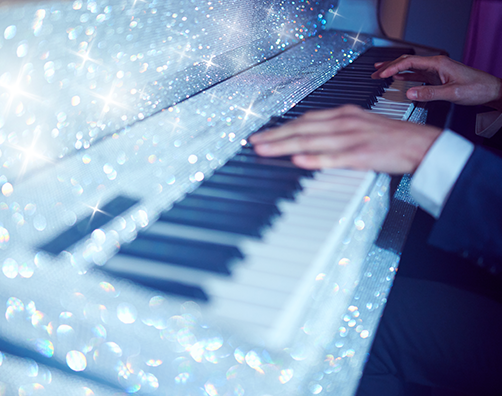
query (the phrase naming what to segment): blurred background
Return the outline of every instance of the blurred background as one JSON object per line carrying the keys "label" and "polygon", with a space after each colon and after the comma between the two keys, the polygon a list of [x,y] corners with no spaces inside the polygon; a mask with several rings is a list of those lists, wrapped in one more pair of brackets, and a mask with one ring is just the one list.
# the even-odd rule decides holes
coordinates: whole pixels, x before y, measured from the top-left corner
{"label": "blurred background", "polygon": [[446,50],[452,58],[488,72],[502,78],[502,39],[502,5],[502,0],[381,0],[381,19],[384,30],[390,37],[418,43]]}

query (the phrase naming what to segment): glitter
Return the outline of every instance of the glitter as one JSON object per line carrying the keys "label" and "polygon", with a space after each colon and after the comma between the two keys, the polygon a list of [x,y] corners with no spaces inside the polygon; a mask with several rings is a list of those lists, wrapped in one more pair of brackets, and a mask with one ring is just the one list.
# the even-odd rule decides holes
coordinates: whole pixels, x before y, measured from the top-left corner
{"label": "glitter", "polygon": [[206,392],[209,396],[217,396],[218,394],[218,393],[215,386],[209,382],[206,382],[205,386],[204,384],[204,388]]}
{"label": "glitter", "polygon": [[19,265],[19,275],[24,278],[31,278],[34,272],[34,270],[31,266],[26,263],[22,263],[24,264]]}
{"label": "glitter", "polygon": [[52,342],[48,340],[42,339],[37,339],[35,345],[35,350],[42,355],[49,358],[53,356],[54,352],[54,346]]}
{"label": "glitter", "polygon": [[15,297],[10,297],[7,302],[7,307],[5,315],[7,321],[11,322],[14,318],[16,316],[24,312],[24,305],[21,300]]}
{"label": "glitter", "polygon": [[41,326],[45,317],[45,315],[40,311],[36,310],[31,316],[31,322],[33,326],[33,327],[37,328]]}
{"label": "glitter", "polygon": [[34,217],[33,224],[34,228],[38,231],[44,231],[47,225],[47,222],[44,216],[42,215],[38,215]]}
{"label": "glitter", "polygon": [[126,303],[122,303],[118,305],[117,310],[117,316],[120,321],[126,324],[131,324],[135,322],[137,317],[137,311],[135,307],[129,304]]}
{"label": "glitter", "polygon": [[246,354],[245,359],[246,363],[252,368],[258,371],[259,372],[263,373],[263,371],[261,368],[262,363],[260,358],[258,354],[253,350]]}
{"label": "glitter", "polygon": [[8,230],[5,228],[0,226],[0,249],[5,248],[7,245],[10,239],[10,236]]}
{"label": "glitter", "polygon": [[317,275],[315,279],[317,281],[321,281],[325,279],[326,275],[327,274],[321,273]]}
{"label": "glitter", "polygon": [[365,225],[364,221],[360,219],[356,219],[354,222],[355,225],[357,230],[363,230],[365,226]]}
{"label": "glitter", "polygon": [[5,197],[9,197],[13,192],[14,190],[12,184],[7,182],[8,183],[3,184],[2,189],[1,188],[2,193]]}
{"label": "glitter", "polygon": [[78,351],[75,350],[68,352],[66,356],[66,362],[68,366],[71,370],[79,372],[85,370],[87,366],[87,361],[85,355]]}
{"label": "glitter", "polygon": [[107,333],[107,332],[103,325],[96,325],[92,330],[93,334],[98,338],[106,339]]}
{"label": "glitter", "polygon": [[108,293],[115,293],[115,289],[113,285],[107,282],[100,282],[99,285],[101,288],[103,290]]}
{"label": "glitter", "polygon": [[323,389],[321,385],[319,384],[311,384],[309,387],[310,392],[315,395],[321,393],[322,389]]}
{"label": "glitter", "polygon": [[17,32],[17,27],[14,25],[10,25],[12,26],[8,26],[4,31],[4,38],[7,40],[14,38]]}
{"label": "glitter", "polygon": [[182,372],[184,373],[181,373],[175,377],[175,382],[178,384],[185,384],[188,380],[190,378],[190,374],[186,372]]}
{"label": "glitter", "polygon": [[7,258],[4,262],[2,266],[2,271],[5,276],[10,279],[13,279],[17,277],[19,268],[18,264],[15,260],[11,258]]}
{"label": "glitter", "polygon": [[337,263],[342,266],[346,266],[346,265],[350,264],[350,259],[346,258],[343,258]]}
{"label": "glitter", "polygon": [[293,369],[284,369],[280,371],[279,380],[282,383],[280,384],[284,384],[290,381],[293,377],[294,372]]}
{"label": "glitter", "polygon": [[194,178],[197,182],[199,182],[203,180],[204,180],[204,173],[203,173],[199,171],[195,173]]}
{"label": "glitter", "polygon": [[204,344],[199,342],[194,344],[193,344],[190,349],[190,356],[197,362],[202,362],[202,359],[205,351]]}
{"label": "glitter", "polygon": [[28,45],[26,41],[24,41],[20,43],[17,49],[16,53],[19,58],[25,57],[27,55],[28,51]]}
{"label": "glitter", "polygon": [[163,362],[162,360],[158,359],[151,359],[147,361],[146,360],[146,365],[150,366],[151,367],[156,367],[160,366]]}
{"label": "glitter", "polygon": [[243,364],[245,361],[245,357],[244,353],[241,349],[237,348],[234,352],[234,357],[238,363]]}
{"label": "glitter", "polygon": [[196,155],[193,154],[188,157],[188,160],[190,164],[194,164],[196,163],[198,159]]}

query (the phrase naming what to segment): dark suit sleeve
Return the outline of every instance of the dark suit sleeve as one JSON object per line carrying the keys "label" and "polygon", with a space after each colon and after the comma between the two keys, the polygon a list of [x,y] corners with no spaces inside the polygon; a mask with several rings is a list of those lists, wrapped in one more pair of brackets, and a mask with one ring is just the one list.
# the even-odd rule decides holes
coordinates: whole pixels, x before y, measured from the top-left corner
{"label": "dark suit sleeve", "polygon": [[465,167],[453,189],[447,202],[429,237],[429,243],[448,252],[456,253],[481,265],[488,266],[492,272],[502,273],[502,159],[482,148],[477,147]]}

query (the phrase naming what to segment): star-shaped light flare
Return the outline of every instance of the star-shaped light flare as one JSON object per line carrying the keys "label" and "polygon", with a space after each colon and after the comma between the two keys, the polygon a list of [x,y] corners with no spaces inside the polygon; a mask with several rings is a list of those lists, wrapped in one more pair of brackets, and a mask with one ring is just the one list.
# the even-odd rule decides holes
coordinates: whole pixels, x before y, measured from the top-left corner
{"label": "star-shaped light flare", "polygon": [[121,108],[125,109],[129,111],[132,111],[132,109],[126,105],[113,99],[114,94],[115,86],[112,86],[108,95],[104,96],[91,91],[90,92],[91,95],[96,97],[100,99],[104,102],[103,108],[100,115],[99,119],[99,123],[103,118],[105,114],[106,113],[110,111],[110,105],[114,105]]}
{"label": "star-shaped light flare", "polygon": [[243,119],[242,124],[243,126],[248,119],[251,116],[259,118],[263,118],[261,115],[252,111],[252,108],[254,104],[255,100],[253,100],[249,105],[247,108],[236,106],[236,109],[240,110],[244,112],[244,116]]}
{"label": "star-shaped light flare", "polygon": [[348,37],[353,40],[353,44],[352,47],[353,49],[357,42],[361,43],[364,43],[364,41],[359,39],[360,34],[361,32],[361,28],[358,33],[355,37],[347,35],[347,37]]}
{"label": "star-shaped light flare", "polygon": [[48,163],[55,164],[55,161],[52,159],[39,153],[36,148],[37,146],[37,142],[41,133],[40,130],[36,130],[32,141],[30,147],[23,147],[18,145],[8,144],[7,145],[12,148],[22,152],[24,159],[20,170],[17,176],[17,182],[22,180],[26,173],[30,163],[35,161],[36,159],[41,160]]}
{"label": "star-shaped light flare", "polygon": [[104,214],[104,215],[109,217],[113,217],[112,215],[100,209],[100,203],[101,199],[99,199],[95,206],[88,205],[84,203],[82,204],[85,206],[91,209],[92,209],[92,213],[89,219],[89,221],[86,228],[86,232],[90,227],[92,222],[97,212]]}
{"label": "star-shaped light flare", "polygon": [[336,10],[331,9],[328,11],[331,15],[331,21],[329,22],[333,23],[336,17],[346,18],[344,16],[338,13],[339,8],[338,6]]}
{"label": "star-shaped light flare", "polygon": [[212,61],[215,56],[216,55],[211,55],[209,60],[202,60],[202,62],[206,64],[206,73],[210,67],[220,67]]}
{"label": "star-shaped light flare", "polygon": [[40,103],[44,103],[44,98],[33,94],[21,88],[21,82],[24,75],[23,68],[21,68],[17,76],[15,81],[11,83],[7,81],[0,80],[0,93],[2,89],[8,92],[9,98],[4,106],[2,110],[2,114],[4,117],[9,114],[12,104],[15,98],[20,96],[36,101]]}
{"label": "star-shaped light flare", "polygon": [[87,49],[82,49],[77,52],[72,50],[69,50],[69,52],[81,58],[82,59],[82,63],[78,66],[81,70],[84,69],[86,63],[89,62],[94,63],[100,65],[103,63],[99,60],[95,59],[90,56],[92,49],[94,41],[91,41],[90,44]]}

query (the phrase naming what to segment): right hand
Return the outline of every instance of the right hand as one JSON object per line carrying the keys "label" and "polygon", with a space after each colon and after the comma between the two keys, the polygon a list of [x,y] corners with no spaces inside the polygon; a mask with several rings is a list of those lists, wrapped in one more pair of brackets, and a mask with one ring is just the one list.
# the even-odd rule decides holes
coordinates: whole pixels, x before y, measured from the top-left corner
{"label": "right hand", "polygon": [[412,100],[427,102],[435,100],[443,100],[463,105],[486,105],[502,112],[502,80],[485,72],[466,66],[445,56],[422,57],[417,56],[404,55],[393,61],[374,64],[377,69],[371,78],[387,78],[392,76],[397,80],[418,81],[430,84],[411,88],[407,91],[407,97]]}

